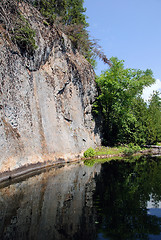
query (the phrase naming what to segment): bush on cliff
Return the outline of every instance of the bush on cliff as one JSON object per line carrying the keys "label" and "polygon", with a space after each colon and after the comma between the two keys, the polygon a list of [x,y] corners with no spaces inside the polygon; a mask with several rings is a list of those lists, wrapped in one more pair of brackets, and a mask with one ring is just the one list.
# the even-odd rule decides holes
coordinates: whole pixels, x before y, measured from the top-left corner
{"label": "bush on cliff", "polygon": [[21,52],[22,53],[26,53],[30,55],[32,55],[37,47],[36,45],[35,38],[35,31],[33,30],[31,25],[27,19],[23,14],[19,5],[19,1],[15,0],[10,1],[6,0],[1,1],[3,2],[0,1],[0,23],[4,29],[4,33],[2,37],[9,43],[13,42],[13,43],[17,45]]}
{"label": "bush on cliff", "polygon": [[35,32],[31,27],[28,21],[22,16],[20,16],[20,18],[15,25],[13,34],[12,38],[14,42],[15,40],[17,44],[22,52],[26,52],[31,55],[32,55],[37,47],[34,37],[35,37]]}
{"label": "bush on cliff", "polygon": [[84,152],[84,157],[87,157],[85,158],[90,157],[96,156],[95,155],[95,150],[91,147]]}

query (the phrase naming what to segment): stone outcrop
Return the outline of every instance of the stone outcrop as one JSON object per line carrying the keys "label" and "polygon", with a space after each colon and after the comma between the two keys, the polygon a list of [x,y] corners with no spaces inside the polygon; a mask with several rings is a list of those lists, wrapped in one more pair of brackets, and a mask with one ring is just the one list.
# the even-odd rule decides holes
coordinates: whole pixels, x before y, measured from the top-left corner
{"label": "stone outcrop", "polygon": [[88,147],[96,145],[100,142],[91,113],[91,107],[96,95],[95,80],[94,82],[95,74],[91,65],[87,62],[85,58],[76,51],[78,50],[73,49],[70,40],[58,28],[47,26],[42,18],[37,11],[26,4],[21,3],[21,10],[30,23],[32,27],[36,32],[36,43],[38,47],[33,56],[22,55],[19,50],[10,40],[5,37],[5,30],[1,25],[0,44],[0,172],[9,171],[19,168],[25,165],[34,164],[39,162],[56,161],[62,159],[67,160],[74,159],[82,154]]}

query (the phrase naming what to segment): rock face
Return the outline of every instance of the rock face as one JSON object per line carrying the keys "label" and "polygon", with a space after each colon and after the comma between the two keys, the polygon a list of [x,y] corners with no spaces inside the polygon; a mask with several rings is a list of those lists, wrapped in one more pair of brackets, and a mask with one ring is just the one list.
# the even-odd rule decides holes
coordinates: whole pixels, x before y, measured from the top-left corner
{"label": "rock face", "polygon": [[100,143],[99,134],[96,133],[94,120],[92,122],[91,107],[96,95],[96,91],[94,79],[95,74],[90,64],[72,47],[71,43],[65,35],[56,28],[52,28],[43,24],[43,19],[36,10],[26,5],[21,4],[21,9],[33,28],[36,32],[36,43],[38,47],[33,56],[21,55],[18,48],[5,38],[5,31],[1,25],[0,46],[0,172],[16,169],[25,165],[51,160],[56,161],[60,158],[68,160],[76,157],[89,147]]}

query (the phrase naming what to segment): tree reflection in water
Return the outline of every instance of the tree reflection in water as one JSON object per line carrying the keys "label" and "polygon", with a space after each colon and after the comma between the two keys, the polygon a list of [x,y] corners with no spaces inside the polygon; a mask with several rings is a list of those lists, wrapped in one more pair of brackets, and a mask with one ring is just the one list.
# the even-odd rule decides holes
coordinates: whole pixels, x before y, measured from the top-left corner
{"label": "tree reflection in water", "polygon": [[[98,235],[97,239],[123,240],[130,239],[128,240],[138,239],[142,240],[153,239],[157,239],[161,232],[161,209],[159,209],[159,201],[161,201],[161,166],[159,158],[142,157],[136,161],[129,162],[123,161],[112,161],[102,166],[102,169],[97,181],[96,191],[94,195],[94,205],[97,210],[97,229]],[[148,207],[152,208],[157,207],[154,216],[154,211],[150,211]]]}

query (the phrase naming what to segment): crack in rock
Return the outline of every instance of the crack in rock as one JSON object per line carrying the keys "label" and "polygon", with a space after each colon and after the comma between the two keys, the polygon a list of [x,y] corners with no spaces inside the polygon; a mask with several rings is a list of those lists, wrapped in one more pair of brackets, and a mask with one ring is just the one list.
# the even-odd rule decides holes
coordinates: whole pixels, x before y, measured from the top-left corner
{"label": "crack in rock", "polygon": [[57,92],[57,95],[62,94],[64,93],[66,86],[71,82],[67,81],[64,85],[64,87]]}
{"label": "crack in rock", "polygon": [[64,117],[65,120],[69,122],[73,122],[74,121],[68,118]]}

